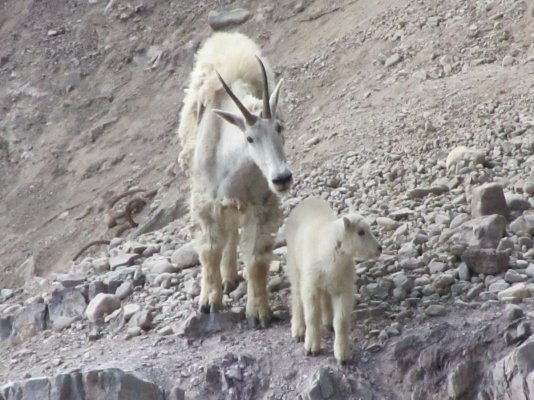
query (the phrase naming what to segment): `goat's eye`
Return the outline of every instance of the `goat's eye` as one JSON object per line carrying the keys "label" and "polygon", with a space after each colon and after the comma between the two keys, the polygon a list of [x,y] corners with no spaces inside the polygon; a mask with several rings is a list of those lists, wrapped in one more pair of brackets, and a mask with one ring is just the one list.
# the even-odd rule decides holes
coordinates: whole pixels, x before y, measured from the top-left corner
{"label": "goat's eye", "polygon": [[248,136],[247,135],[246,139],[248,143],[253,143],[253,141],[254,141],[252,137]]}
{"label": "goat's eye", "polygon": [[365,235],[365,231],[363,230],[359,230],[358,233],[359,236],[364,236]]}

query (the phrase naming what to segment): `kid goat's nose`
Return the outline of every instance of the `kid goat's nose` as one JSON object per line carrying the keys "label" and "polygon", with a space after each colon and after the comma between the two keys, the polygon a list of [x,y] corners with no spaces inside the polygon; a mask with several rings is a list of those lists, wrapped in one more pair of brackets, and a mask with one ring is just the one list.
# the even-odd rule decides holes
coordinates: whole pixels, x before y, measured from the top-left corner
{"label": "kid goat's nose", "polygon": [[286,172],[278,175],[274,178],[272,179],[272,183],[276,185],[283,186],[285,186],[292,182],[292,173],[288,171]]}

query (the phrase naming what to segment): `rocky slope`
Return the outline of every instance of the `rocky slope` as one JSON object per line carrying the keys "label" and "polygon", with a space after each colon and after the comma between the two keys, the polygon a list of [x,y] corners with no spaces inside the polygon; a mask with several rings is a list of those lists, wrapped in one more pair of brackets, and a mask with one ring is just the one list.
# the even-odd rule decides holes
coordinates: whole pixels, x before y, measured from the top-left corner
{"label": "rocky slope", "polygon": [[[531,321],[534,309],[534,105],[534,18],[532,5],[524,1],[476,1],[360,2],[305,2],[264,5],[257,4],[149,3],[130,5],[95,2],[58,4],[27,1],[0,5],[0,35],[8,41],[0,62],[0,134],[0,166],[10,173],[2,174],[0,217],[7,227],[1,248],[0,347],[0,400],[45,393],[52,399],[69,390],[72,398],[121,398],[134,388],[146,398],[304,399],[498,399],[526,399],[534,397]],[[352,320],[353,360],[345,369],[335,365],[331,352],[332,336],[326,333],[321,356],[305,357],[301,345],[290,341],[285,249],[282,238],[270,271],[270,290],[277,320],[269,330],[249,330],[242,317],[246,296],[243,283],[225,299],[227,310],[219,315],[198,315],[197,308],[199,266],[187,229],[187,180],[173,164],[177,153],[174,135],[181,96],[197,45],[209,34],[208,11],[241,6],[251,12],[239,29],[258,39],[286,82],[284,102],[289,158],[295,170],[296,187],[284,201],[285,213],[302,198],[313,194],[327,199],[340,213],[355,209],[368,218],[386,250],[379,260],[358,265],[357,298]],[[123,210],[130,197],[119,200],[110,212],[109,202],[118,192],[137,187],[158,191],[137,193],[147,206],[135,218],[141,228],[118,233],[119,227],[105,228],[104,215]],[[104,236],[111,244],[89,249],[74,263],[67,262],[85,242]],[[99,381],[110,382],[104,394],[93,392]]]}

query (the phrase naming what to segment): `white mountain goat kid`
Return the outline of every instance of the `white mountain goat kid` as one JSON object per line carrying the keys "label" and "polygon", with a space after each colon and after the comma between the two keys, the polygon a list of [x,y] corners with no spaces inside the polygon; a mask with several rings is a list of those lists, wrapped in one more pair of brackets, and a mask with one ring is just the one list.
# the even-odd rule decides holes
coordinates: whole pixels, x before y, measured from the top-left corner
{"label": "white mountain goat kid", "polygon": [[282,124],[277,118],[277,105],[281,81],[276,86],[269,97],[269,88],[274,79],[271,69],[259,59],[260,49],[251,39],[239,33],[220,33],[211,36],[198,52],[185,99],[178,131],[183,149],[179,157],[182,168],[191,174],[191,211],[196,233],[196,245],[202,266],[201,275],[200,311],[215,312],[221,308],[223,292],[230,293],[237,285],[237,251],[239,228],[242,228],[240,245],[247,271],[247,319],[254,325],[267,326],[271,317],[267,288],[268,270],[272,255],[274,237],[282,221],[278,195],[284,195],[292,186],[292,174],[287,165],[283,147]]}
{"label": "white mountain goat kid", "polygon": [[371,232],[369,226],[360,215],[351,214],[338,218],[325,201],[317,198],[309,198],[304,200],[291,211],[286,223],[287,256],[288,272],[291,285],[292,307],[292,318],[291,322],[292,336],[298,341],[304,340],[305,351],[309,355],[316,355],[320,349],[320,324],[334,328],[335,335],[334,346],[334,356],[339,363],[345,363],[350,357],[349,333],[350,329],[350,320],[354,299],[353,287],[354,279],[354,258],[364,260],[377,257],[381,254],[382,248]]}

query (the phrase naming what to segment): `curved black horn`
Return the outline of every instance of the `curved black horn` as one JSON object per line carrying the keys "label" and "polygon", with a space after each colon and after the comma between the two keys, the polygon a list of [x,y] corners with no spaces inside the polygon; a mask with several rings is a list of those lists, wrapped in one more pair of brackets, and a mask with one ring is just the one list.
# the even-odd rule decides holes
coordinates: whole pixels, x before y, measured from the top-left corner
{"label": "curved black horn", "polygon": [[269,92],[267,75],[265,67],[260,58],[256,56],[257,59],[261,67],[263,80],[263,117],[266,118],[272,118],[271,111],[269,103]]}
{"label": "curved black horn", "polygon": [[216,73],[223,87],[231,99],[232,99],[243,115],[248,125],[252,125],[256,122],[257,118],[255,115],[251,114],[248,110],[240,101],[237,97],[231,90],[218,72],[216,70]]}

